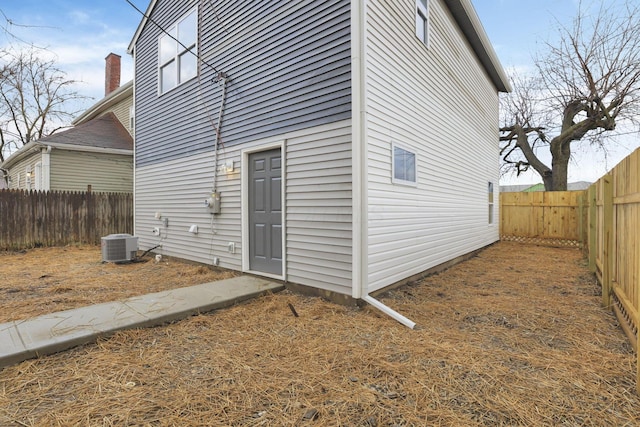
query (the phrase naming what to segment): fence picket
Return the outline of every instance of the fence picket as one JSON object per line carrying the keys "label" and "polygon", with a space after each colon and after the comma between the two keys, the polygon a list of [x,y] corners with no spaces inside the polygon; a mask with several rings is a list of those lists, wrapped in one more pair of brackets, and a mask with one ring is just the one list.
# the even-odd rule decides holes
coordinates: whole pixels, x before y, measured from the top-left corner
{"label": "fence picket", "polygon": [[132,194],[122,193],[72,192],[51,192],[12,190],[0,190],[0,250],[13,249],[15,250],[39,246],[60,246],[77,243],[90,244],[99,244],[102,236],[114,233],[133,233],[133,221]]}
{"label": "fence picket", "polygon": [[500,193],[500,234],[501,240],[505,240],[577,247],[581,245],[580,219],[583,214],[579,208],[579,196],[585,193],[582,191],[569,191],[565,192],[530,192]]}

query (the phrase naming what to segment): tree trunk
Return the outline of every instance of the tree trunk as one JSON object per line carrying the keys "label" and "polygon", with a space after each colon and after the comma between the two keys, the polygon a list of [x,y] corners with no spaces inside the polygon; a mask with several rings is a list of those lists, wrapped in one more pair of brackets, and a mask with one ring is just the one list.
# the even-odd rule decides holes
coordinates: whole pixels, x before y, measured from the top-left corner
{"label": "tree trunk", "polygon": [[552,174],[550,182],[550,185],[547,185],[547,181],[545,179],[545,190],[550,191],[567,191],[568,165],[570,156],[561,155],[563,156],[554,156],[552,163]]}

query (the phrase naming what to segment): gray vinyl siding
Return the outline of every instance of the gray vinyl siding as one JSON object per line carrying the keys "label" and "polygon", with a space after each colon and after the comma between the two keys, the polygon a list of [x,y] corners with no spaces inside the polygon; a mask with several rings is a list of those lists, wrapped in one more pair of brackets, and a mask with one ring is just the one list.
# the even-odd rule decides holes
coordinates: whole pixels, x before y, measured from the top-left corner
{"label": "gray vinyl siding", "polygon": [[191,157],[212,151],[215,140],[215,130],[221,98],[221,85],[216,79],[217,72],[224,72],[228,77],[227,93],[221,130],[221,141],[227,147],[289,132],[344,120],[351,117],[350,46],[350,0],[328,2],[316,0],[282,2],[229,1],[221,2],[173,1],[159,0],[150,17],[163,28],[168,28],[198,4],[200,20],[199,54],[202,59],[199,76],[161,95],[158,91],[158,27],[150,23],[145,26],[135,46],[136,74],[136,161],[138,166],[171,161],[183,156]]}
{"label": "gray vinyl siding", "polygon": [[[371,292],[498,240],[498,210],[496,206],[493,225],[488,224],[487,181],[493,181],[495,189],[499,180],[498,123],[498,101],[496,89],[473,53],[442,0],[429,0],[429,47],[415,37],[415,0],[389,0],[367,3],[367,101],[368,223],[368,287]],[[392,143],[416,152],[417,166],[417,186],[411,187],[392,183]],[[495,192],[494,207],[499,197]]]}
{"label": "gray vinyl siding", "polygon": [[132,155],[124,155],[100,153],[93,153],[54,149],[50,155],[50,191],[86,191],[90,184],[93,192],[132,192],[133,186]]}
{"label": "gray vinyl siding", "polygon": [[[242,150],[284,140],[285,186],[286,201],[285,228],[286,279],[292,282],[347,294],[351,293],[351,155],[351,129],[350,120],[340,122],[288,133],[222,149],[219,154],[219,164],[223,165],[231,159],[234,163],[234,171],[230,173],[220,172],[218,178],[218,190],[221,195],[221,214],[212,216],[203,204],[212,187],[214,153],[210,151],[186,157],[179,157],[160,164],[136,167],[136,204],[135,231],[142,250],[161,245],[155,252],[212,265],[214,256],[220,260],[220,267],[242,271],[242,198],[241,194]],[[156,212],[168,220],[168,227],[155,217]],[[161,227],[161,236],[157,237],[152,234],[153,227]],[[228,250],[228,243],[235,243],[236,251],[232,255]],[[188,233],[191,225],[198,225],[198,234]]]}

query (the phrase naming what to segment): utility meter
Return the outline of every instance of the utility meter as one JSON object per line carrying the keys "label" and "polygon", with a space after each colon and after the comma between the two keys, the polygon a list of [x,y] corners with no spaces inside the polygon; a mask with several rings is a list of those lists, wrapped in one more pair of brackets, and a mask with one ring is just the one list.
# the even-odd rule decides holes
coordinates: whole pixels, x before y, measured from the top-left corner
{"label": "utility meter", "polygon": [[220,193],[215,192],[213,193],[212,193],[210,197],[205,200],[205,206],[209,208],[212,214],[219,214],[221,209],[221,204]]}

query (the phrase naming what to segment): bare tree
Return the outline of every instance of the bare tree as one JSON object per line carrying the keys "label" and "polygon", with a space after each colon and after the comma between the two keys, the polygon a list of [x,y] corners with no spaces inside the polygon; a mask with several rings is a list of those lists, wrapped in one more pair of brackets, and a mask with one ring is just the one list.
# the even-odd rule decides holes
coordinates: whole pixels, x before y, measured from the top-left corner
{"label": "bare tree", "polygon": [[[503,100],[503,125],[500,129],[501,153],[505,166],[519,174],[531,167],[542,177],[546,191],[561,191],[567,188],[568,167],[571,156],[571,143],[581,141],[595,143],[605,147],[606,138],[612,134],[618,124],[631,122],[635,124],[640,108],[640,7],[627,3],[622,10],[615,10],[604,4],[596,15],[589,16],[581,5],[572,27],[559,27],[559,42],[547,44],[545,54],[536,58],[537,76],[515,79],[513,93]],[[552,158],[551,167],[541,161],[538,155],[540,147],[548,147]]]}
{"label": "bare tree", "polygon": [[87,98],[72,90],[76,81],[67,79],[65,73],[57,68],[54,61],[44,59],[38,55],[41,51],[32,47],[19,52],[9,51],[0,51],[0,162],[4,161],[10,152],[32,141],[47,136],[64,127],[79,111],[68,111],[69,101]]}

